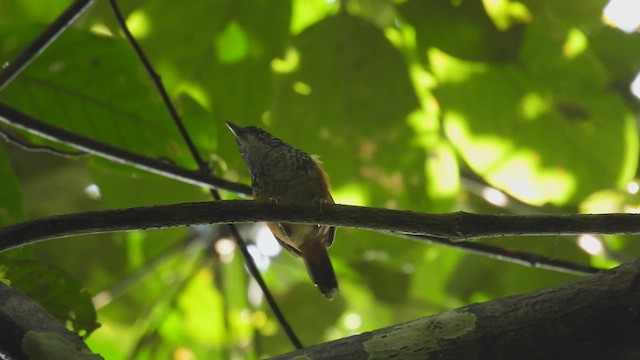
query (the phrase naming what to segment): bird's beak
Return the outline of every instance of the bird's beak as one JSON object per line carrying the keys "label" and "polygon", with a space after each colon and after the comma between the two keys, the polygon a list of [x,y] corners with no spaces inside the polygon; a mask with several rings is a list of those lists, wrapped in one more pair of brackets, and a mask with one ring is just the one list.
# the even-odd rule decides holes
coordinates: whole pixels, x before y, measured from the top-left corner
{"label": "bird's beak", "polygon": [[244,129],[244,128],[241,127],[236,125],[229,121],[226,121],[225,123],[230,130],[234,135],[235,137],[239,137]]}

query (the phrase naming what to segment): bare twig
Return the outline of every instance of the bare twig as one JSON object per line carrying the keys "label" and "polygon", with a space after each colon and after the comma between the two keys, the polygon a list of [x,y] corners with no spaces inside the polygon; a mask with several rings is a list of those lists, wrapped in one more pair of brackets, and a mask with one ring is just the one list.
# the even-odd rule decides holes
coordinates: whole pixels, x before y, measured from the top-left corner
{"label": "bare twig", "polygon": [[558,259],[551,259],[541,255],[524,252],[513,249],[506,249],[499,247],[476,242],[460,242],[454,243],[445,239],[418,235],[413,235],[394,233],[395,235],[421,241],[433,243],[452,248],[456,248],[468,253],[479,255],[506,262],[508,262],[528,267],[543,269],[564,273],[576,275],[589,275],[602,270],[598,268],[578,264]]}
{"label": "bare twig", "polygon": [[0,127],[0,137],[4,138],[7,142],[12,144],[21,149],[26,151],[37,152],[43,152],[62,157],[73,158],[87,156],[88,154],[83,152],[67,151],[61,150],[46,146],[40,145],[36,145],[31,143],[27,140],[17,135],[10,132],[2,127]]}
{"label": "bare twig", "polygon": [[216,187],[243,194],[251,194],[251,190],[248,186],[194,171],[187,170],[164,161],[148,158],[129,151],[100,142],[62,129],[55,126],[50,125],[5,104],[0,103],[0,122],[1,122],[71,147],[87,153],[101,157],[114,162],[124,164],[180,181],[200,186]]}

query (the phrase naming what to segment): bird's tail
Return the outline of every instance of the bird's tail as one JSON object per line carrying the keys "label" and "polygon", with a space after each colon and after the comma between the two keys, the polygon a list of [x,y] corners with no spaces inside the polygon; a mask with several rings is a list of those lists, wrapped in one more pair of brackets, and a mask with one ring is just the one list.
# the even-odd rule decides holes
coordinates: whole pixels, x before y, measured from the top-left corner
{"label": "bird's tail", "polygon": [[307,270],[313,282],[317,285],[319,289],[330,301],[338,290],[337,280],[326,247],[320,241],[307,241],[301,248],[301,254],[307,268]]}

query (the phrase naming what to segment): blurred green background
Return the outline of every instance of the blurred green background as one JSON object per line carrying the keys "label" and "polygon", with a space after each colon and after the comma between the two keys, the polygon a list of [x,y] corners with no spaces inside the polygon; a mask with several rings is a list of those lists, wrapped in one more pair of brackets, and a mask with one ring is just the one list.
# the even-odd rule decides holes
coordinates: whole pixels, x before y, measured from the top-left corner
{"label": "blurred green background", "polygon": [[[257,125],[304,151],[322,156],[338,203],[433,212],[468,211],[490,213],[631,212],[639,210],[637,115],[640,103],[629,88],[640,67],[640,34],[616,29],[612,13],[602,15],[607,1],[579,0],[544,1],[298,0],[250,1],[211,0],[187,1],[119,1],[129,26],[161,76],[199,150],[221,177],[248,184],[250,180],[225,121]],[[70,328],[86,335],[89,347],[109,359],[259,358],[292,350],[223,226],[65,238],[15,250],[0,256],[0,277],[36,298]],[[240,227],[282,309],[305,345],[315,344],[445,311],[462,305],[558,285],[579,277],[515,265],[455,250],[371,232],[340,229],[331,253],[342,291],[336,300],[328,303],[310,283],[301,261],[277,249],[263,227]],[[191,169],[196,167],[143,67],[123,37],[106,0],[99,1],[0,94],[0,101],[62,128],[154,158],[164,158]],[[0,148],[0,226],[51,215],[92,210],[210,200],[207,190],[94,158],[67,159],[40,153],[28,153],[4,142]],[[485,243],[606,268],[634,259],[640,249],[631,237],[584,237],[488,238]],[[64,10],[71,1],[0,0],[0,63],[7,62]],[[33,142],[60,147],[31,135],[11,130]],[[226,199],[238,198],[237,194],[222,192]]]}

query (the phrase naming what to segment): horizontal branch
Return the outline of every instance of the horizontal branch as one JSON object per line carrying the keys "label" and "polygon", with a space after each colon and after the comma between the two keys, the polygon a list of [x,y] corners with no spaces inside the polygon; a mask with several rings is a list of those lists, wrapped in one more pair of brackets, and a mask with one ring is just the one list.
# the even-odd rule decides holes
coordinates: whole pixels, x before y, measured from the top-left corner
{"label": "horizontal branch", "polygon": [[640,234],[640,214],[577,214],[555,215],[501,215],[477,214],[462,212],[443,214],[435,214],[335,204],[325,204],[321,207],[311,203],[281,203],[259,202],[248,200],[203,202],[89,212],[49,217],[19,224],[0,229],[0,251],[48,239],[78,235],[187,226],[199,224],[258,222],[269,221],[328,225],[429,236],[456,242],[477,238],[505,236],[599,234]]}

